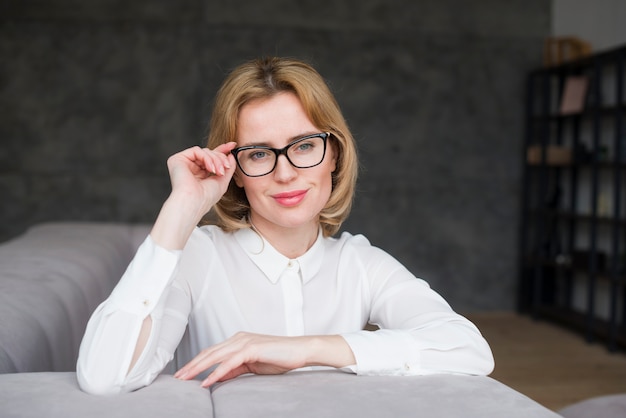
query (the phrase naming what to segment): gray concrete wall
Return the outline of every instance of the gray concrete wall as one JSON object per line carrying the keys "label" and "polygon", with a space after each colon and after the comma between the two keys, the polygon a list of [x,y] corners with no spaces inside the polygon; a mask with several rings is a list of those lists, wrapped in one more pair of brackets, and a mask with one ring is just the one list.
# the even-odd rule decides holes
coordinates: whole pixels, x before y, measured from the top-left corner
{"label": "gray concrete wall", "polygon": [[523,124],[524,73],[540,64],[543,38],[550,32],[550,3],[543,0],[452,0],[246,1],[232,2],[193,0],[153,1],[3,0],[0,5],[0,238],[4,241],[39,221],[65,219],[152,222],[170,188],[164,161],[170,153],[204,141],[212,97],[227,70],[246,59],[268,54],[295,56],[312,62],[329,82],[359,143],[362,167],[355,208],[344,229],[365,235],[375,244],[387,250],[420,277],[425,278],[459,310],[509,309],[514,306]]}
{"label": "gray concrete wall", "polygon": [[594,52],[601,52],[622,46],[626,43],[626,3],[622,0],[552,0],[552,6],[551,35],[556,36],[575,36],[589,42]]}

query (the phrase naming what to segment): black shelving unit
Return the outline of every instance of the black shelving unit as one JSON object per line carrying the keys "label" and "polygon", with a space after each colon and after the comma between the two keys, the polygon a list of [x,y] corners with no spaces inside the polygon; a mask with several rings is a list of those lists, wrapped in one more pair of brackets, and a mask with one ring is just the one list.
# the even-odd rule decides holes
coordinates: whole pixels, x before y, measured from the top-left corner
{"label": "black shelving unit", "polygon": [[518,309],[534,317],[554,321],[582,332],[588,341],[602,340],[612,350],[626,347],[626,130],[624,125],[626,114],[626,91],[625,80],[626,46],[553,67],[543,68],[528,73],[527,81],[526,128],[524,146],[524,163]]}

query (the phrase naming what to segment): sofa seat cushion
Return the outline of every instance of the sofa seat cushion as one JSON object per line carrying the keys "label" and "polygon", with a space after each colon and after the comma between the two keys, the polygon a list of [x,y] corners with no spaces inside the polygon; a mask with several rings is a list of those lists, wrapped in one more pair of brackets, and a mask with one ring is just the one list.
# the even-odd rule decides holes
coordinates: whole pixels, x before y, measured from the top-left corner
{"label": "sofa seat cushion", "polygon": [[566,418],[609,418],[626,417],[626,393],[621,394],[609,395],[591,398],[571,405],[559,411],[562,416]]}
{"label": "sofa seat cushion", "polygon": [[158,376],[152,385],[132,393],[106,397],[86,394],[79,389],[74,372],[61,372],[59,373],[21,373],[0,375],[0,415],[4,418],[122,418],[137,418],[142,417],[157,418],[162,417],[213,418],[213,411],[211,397],[209,390],[201,388],[198,381],[180,381],[169,375]]}

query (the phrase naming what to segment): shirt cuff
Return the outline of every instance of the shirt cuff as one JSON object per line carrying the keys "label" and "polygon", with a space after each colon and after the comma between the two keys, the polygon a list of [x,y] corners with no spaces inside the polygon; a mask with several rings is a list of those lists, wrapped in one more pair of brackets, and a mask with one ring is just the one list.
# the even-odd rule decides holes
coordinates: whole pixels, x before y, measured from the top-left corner
{"label": "shirt cuff", "polygon": [[361,375],[412,375],[423,374],[421,367],[421,359],[419,347],[415,340],[408,331],[398,330],[378,330],[376,331],[364,331],[342,334],[354,354],[356,361],[356,366],[350,366],[345,369]]}
{"label": "shirt cuff", "polygon": [[158,246],[149,235],[140,246],[135,256],[109,298],[107,302],[104,314],[120,310],[139,315],[146,316],[150,314],[174,277],[182,251],[170,251]]}

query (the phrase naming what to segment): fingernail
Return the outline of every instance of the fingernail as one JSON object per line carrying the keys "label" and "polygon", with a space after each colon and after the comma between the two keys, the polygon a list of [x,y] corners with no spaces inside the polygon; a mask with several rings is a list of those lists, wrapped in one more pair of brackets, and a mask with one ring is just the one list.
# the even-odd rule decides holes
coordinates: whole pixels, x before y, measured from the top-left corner
{"label": "fingernail", "polygon": [[186,377],[188,373],[185,371],[179,371],[174,374],[174,376],[175,378],[183,380],[185,376]]}

